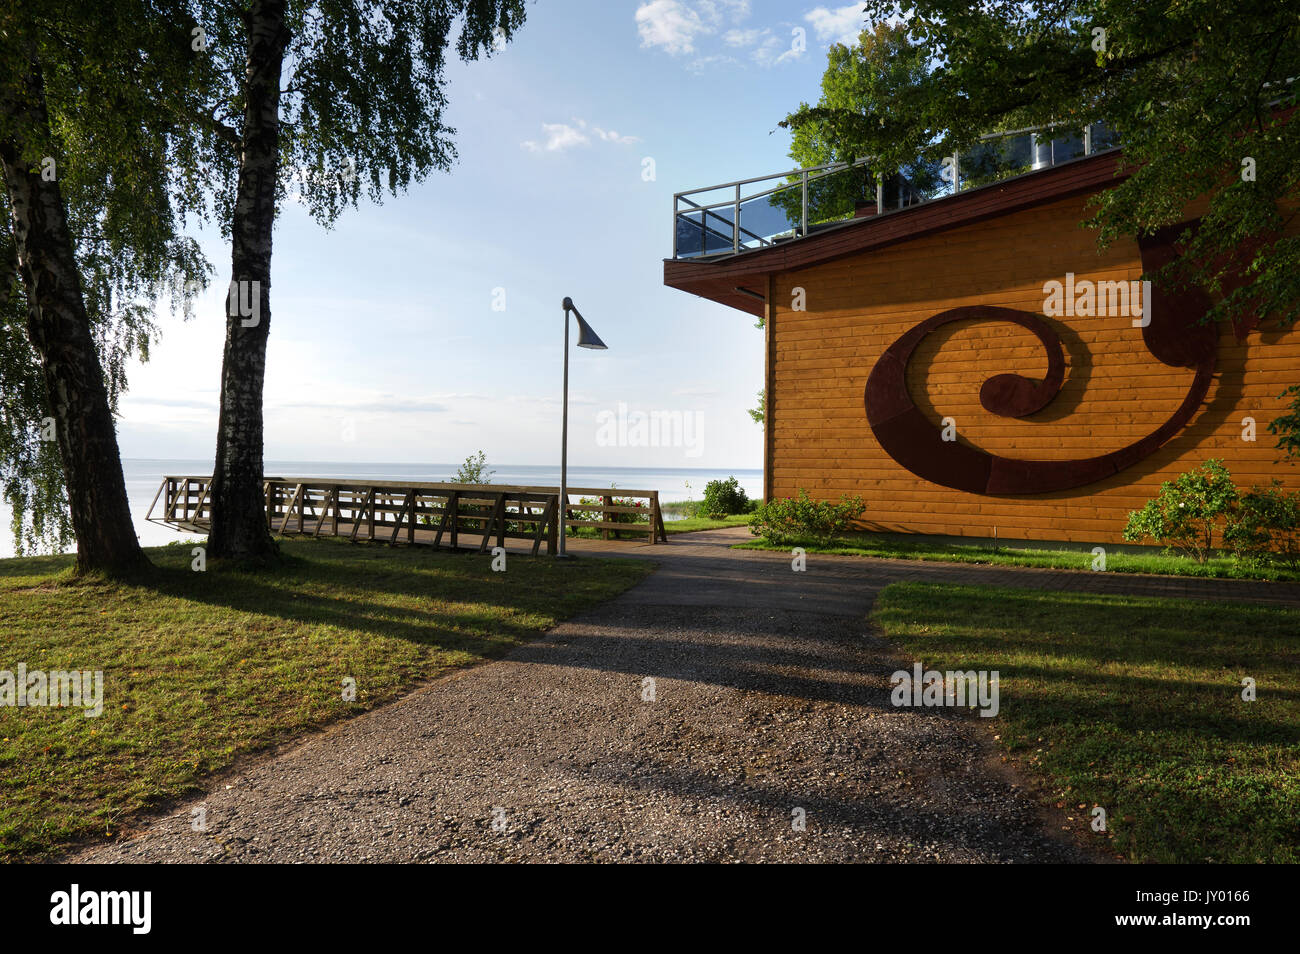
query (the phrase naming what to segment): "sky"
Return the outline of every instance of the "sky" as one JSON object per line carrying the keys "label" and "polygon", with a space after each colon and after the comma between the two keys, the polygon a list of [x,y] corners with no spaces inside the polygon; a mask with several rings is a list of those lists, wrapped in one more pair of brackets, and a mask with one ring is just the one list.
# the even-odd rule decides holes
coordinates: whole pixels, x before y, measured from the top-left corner
{"label": "sky", "polygon": [[[763,430],[747,415],[763,382],[762,334],[747,314],[662,286],[662,260],[671,254],[673,192],[787,170],[790,136],[776,124],[802,101],[816,102],[830,44],[852,40],[862,23],[861,4],[823,5],[757,0],[536,0],[515,40],[491,58],[448,66],[448,121],[456,130],[457,164],[377,206],[364,201],[324,230],[293,202],[286,203],[276,227],[265,404],[266,459],[395,463],[456,462],[481,449],[492,464],[554,464],[559,455],[563,324],[562,298],[571,297],[609,349],[571,352],[569,462],[576,466],[760,468]],[[215,440],[229,249],[214,229],[199,236],[217,276],[189,321],[160,311],[161,338],[147,363],[132,368],[119,419],[120,450],[125,458],[211,459]],[[668,447],[636,446],[635,414],[680,414],[684,424]]]}

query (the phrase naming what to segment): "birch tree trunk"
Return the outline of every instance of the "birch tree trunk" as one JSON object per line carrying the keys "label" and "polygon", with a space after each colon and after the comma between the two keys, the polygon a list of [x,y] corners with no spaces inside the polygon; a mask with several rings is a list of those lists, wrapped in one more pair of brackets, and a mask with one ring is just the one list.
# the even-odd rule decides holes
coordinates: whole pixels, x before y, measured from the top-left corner
{"label": "birch tree trunk", "polygon": [[0,161],[10,202],[18,269],[25,288],[28,307],[27,331],[40,360],[64,473],[73,528],[77,539],[77,569],[120,573],[148,565],[132,524],[108,393],[84,302],[75,249],[58,180],[57,156],[52,167],[42,168],[42,143],[49,143],[49,120],[40,65],[30,46],[14,48],[22,40],[10,35],[3,59],[10,74],[0,79]]}
{"label": "birch tree trunk", "polygon": [[263,392],[270,316],[270,272],[279,162],[280,79],[287,40],[284,0],[254,0],[245,16],[247,26],[246,91],[239,176],[232,225],[232,280],[227,299],[227,318],[217,444],[211,491],[212,511],[209,551],[211,557],[259,560],[273,555],[277,550],[268,530],[263,488]]}

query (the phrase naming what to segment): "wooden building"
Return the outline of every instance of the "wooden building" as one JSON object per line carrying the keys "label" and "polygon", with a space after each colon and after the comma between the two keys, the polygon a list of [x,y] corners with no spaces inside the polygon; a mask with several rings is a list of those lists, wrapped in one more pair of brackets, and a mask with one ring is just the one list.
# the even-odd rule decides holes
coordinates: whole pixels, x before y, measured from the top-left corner
{"label": "wooden building", "polygon": [[[1300,488],[1300,470],[1283,461],[1266,426],[1284,409],[1283,389],[1300,382],[1300,333],[1254,328],[1212,327],[1199,321],[1210,301],[1199,293],[1166,294],[1158,287],[1125,308],[1118,292],[1176,253],[1170,233],[1097,251],[1095,231],[1080,226],[1089,196],[1114,184],[1119,153],[1112,149],[895,210],[809,229],[806,212],[790,237],[767,239],[747,228],[739,185],[733,209],[687,202],[677,221],[713,234],[693,247],[701,253],[665,261],[665,284],[766,319],[765,496],[794,496],[802,487],[821,500],[858,493],[866,500],[865,527],[880,530],[976,537],[1104,543],[1119,542],[1128,514],[1156,494],[1160,484],[1212,458],[1222,458],[1241,487],[1281,479],[1290,490]],[[1056,308],[1053,281],[1075,294],[1077,308]]]}

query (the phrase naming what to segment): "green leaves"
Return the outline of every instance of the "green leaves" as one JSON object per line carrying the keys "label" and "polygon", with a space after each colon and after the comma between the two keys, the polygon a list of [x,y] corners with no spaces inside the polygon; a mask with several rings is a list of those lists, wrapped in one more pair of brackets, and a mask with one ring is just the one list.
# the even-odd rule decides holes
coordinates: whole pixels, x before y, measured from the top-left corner
{"label": "green leaves", "polygon": [[1282,565],[1293,569],[1300,565],[1300,495],[1284,492],[1276,481],[1273,487],[1262,489],[1257,488],[1242,494],[1223,534],[1224,542],[1238,558],[1249,564]]}
{"label": "green leaves", "polygon": [[1123,535],[1126,540],[1137,541],[1147,538],[1180,550],[1204,564],[1212,554],[1216,540],[1245,565],[1282,565],[1293,569],[1300,565],[1300,494],[1285,492],[1277,480],[1272,487],[1239,491],[1221,460],[1211,459],[1200,468],[1163,483],[1159,493],[1140,510],[1131,513]]}
{"label": "green leaves", "polygon": [[[44,108],[24,114],[49,116],[38,125],[15,108],[0,115],[0,137],[28,145],[22,155],[32,168],[48,168],[61,195],[92,338],[104,375],[110,410],[126,387],[126,369],[133,358],[146,358],[155,332],[152,319],[154,300],[168,297],[183,310],[205,282],[209,269],[195,242],[181,233],[185,214],[203,212],[197,196],[172,176],[185,153],[171,118],[156,108],[162,89],[182,96],[188,89],[188,46],[179,49],[173,44],[175,4],[133,0],[110,0],[96,5],[92,20],[84,4],[61,0],[19,5],[9,14],[0,48],[0,72],[20,90],[19,78],[37,77]],[[0,216],[0,487],[13,513],[12,531],[19,552],[65,546],[72,538],[63,474],[56,443],[40,438],[42,420],[51,414],[39,360],[27,338],[28,298],[18,279],[12,228],[7,201]]]}
{"label": "green leaves", "polygon": [[849,162],[868,155],[880,160],[872,165],[876,172],[892,171],[917,161],[917,154],[933,138],[924,114],[924,96],[919,94],[930,73],[925,48],[910,41],[904,28],[881,23],[861,34],[859,44],[852,48],[835,43],[829,51],[827,69],[822,81],[822,96],[816,107],[805,103],[779,123],[794,132],[790,155],[804,167],[834,162]]}
{"label": "green leaves", "polygon": [[719,518],[748,512],[750,501],[736,478],[732,476],[725,480],[717,479],[707,482],[696,515]]}
{"label": "green leaves", "polygon": [[1123,533],[1124,539],[1135,542],[1149,537],[1157,542],[1183,551],[1202,564],[1207,560],[1222,532],[1220,524],[1228,518],[1238,498],[1238,491],[1221,459],[1211,459],[1199,468],[1162,484],[1159,493],[1140,510],[1131,513]]}
{"label": "green leaves", "polygon": [[864,500],[859,496],[842,496],[839,503],[811,499],[806,489],[800,488],[798,498],[779,498],[768,501],[758,507],[750,521],[751,532],[772,544],[791,545],[806,541],[822,544],[852,528],[865,509]]}
{"label": "green leaves", "polygon": [[481,450],[474,454],[469,455],[460,466],[456,474],[450,478],[449,482],[474,485],[482,485],[489,484],[495,471],[488,469],[485,452]]}

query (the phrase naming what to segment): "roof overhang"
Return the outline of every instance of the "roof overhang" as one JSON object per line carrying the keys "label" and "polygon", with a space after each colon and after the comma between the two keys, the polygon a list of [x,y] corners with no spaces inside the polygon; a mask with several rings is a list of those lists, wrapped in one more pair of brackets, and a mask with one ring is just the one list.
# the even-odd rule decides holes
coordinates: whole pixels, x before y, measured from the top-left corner
{"label": "roof overhang", "polygon": [[890,213],[845,221],[823,229],[807,237],[760,249],[701,260],[664,260],[664,284],[761,318],[764,314],[768,275],[810,267],[866,251],[870,251],[1073,196],[1100,191],[1128,175],[1122,169],[1121,151],[1112,150]]}

